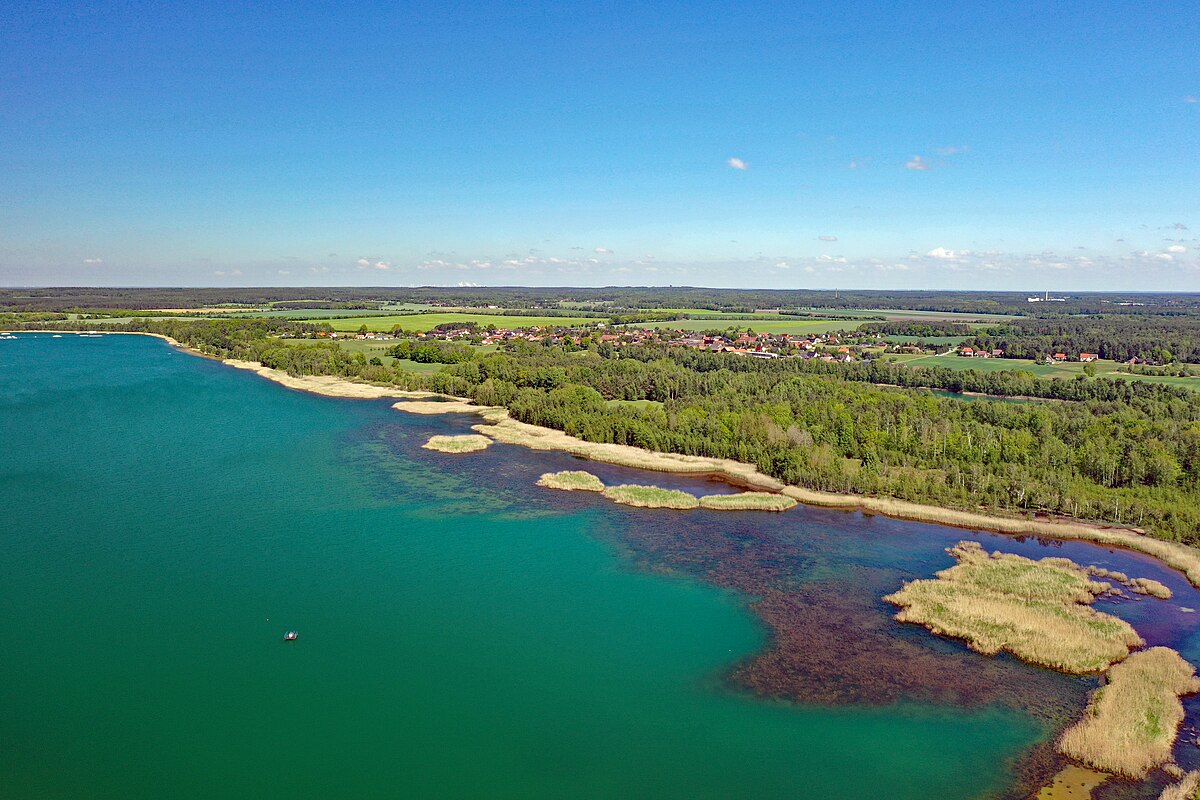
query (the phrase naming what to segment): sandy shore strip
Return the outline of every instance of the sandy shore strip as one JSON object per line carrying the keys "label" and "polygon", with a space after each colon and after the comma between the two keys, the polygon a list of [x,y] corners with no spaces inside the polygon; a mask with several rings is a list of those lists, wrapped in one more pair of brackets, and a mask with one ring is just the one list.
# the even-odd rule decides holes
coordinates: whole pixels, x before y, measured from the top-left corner
{"label": "sandy shore strip", "polygon": [[229,366],[254,372],[260,376],[276,382],[288,388],[310,392],[326,396],[357,399],[408,398],[429,398],[439,396],[429,392],[399,390],[391,387],[358,382],[334,376],[315,375],[311,376],[293,376],[286,372],[263,366],[261,363],[234,359],[226,359],[222,362]]}
{"label": "sandy shore strip", "polygon": [[[884,516],[974,530],[1090,541],[1144,553],[1183,573],[1193,585],[1200,587],[1200,550],[1175,542],[1152,538],[1135,530],[1076,521],[1033,520],[1004,517],[919,504],[898,499],[822,492],[785,484],[760,472],[756,466],[726,459],[653,452],[632,446],[588,442],[559,431],[512,420],[503,408],[474,405],[466,398],[447,398],[452,402],[441,401],[419,404],[419,412],[412,402],[396,404],[413,413],[479,413],[487,424],[473,426],[474,430],[499,442],[524,446],[533,449],[562,451],[593,461],[650,470],[695,475],[712,475],[747,488],[781,493],[804,504],[879,514]],[[227,359],[222,363],[250,371],[288,387],[330,396],[369,399],[386,397],[409,398],[413,401],[442,396],[427,392],[410,392],[327,376],[295,377],[257,363]],[[157,336],[189,352],[196,352],[160,334],[141,334]]]}

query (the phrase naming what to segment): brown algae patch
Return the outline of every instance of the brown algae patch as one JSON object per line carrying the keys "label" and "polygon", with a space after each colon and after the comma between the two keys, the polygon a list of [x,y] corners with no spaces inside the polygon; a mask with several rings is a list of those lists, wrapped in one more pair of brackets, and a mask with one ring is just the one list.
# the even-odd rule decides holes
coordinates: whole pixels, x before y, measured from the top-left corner
{"label": "brown algae patch", "polygon": [[476,434],[468,434],[466,435],[436,435],[431,437],[426,444],[422,445],[423,448],[445,453],[465,453],[476,452],[487,448],[492,443],[488,437]]}
{"label": "brown algae patch", "polygon": [[895,619],[924,625],[936,634],[964,639],[973,650],[990,655],[1005,650],[1025,661],[1072,674],[1096,673],[1125,658],[1130,650],[1145,643],[1127,622],[1088,607],[1095,597],[1112,589],[1110,585],[1092,580],[1085,569],[1064,558],[1045,558],[1037,561],[1013,554],[987,553],[977,542],[963,541],[948,550],[960,563],[937,574],[937,579],[913,581],[884,599],[902,608]]}
{"label": "brown algae patch", "polygon": [[544,473],[538,481],[537,485],[549,488],[571,491],[581,491],[602,492],[605,487],[602,481],[595,475],[589,472],[568,470],[554,473]]}
{"label": "brown algae patch", "polygon": [[742,510],[785,511],[794,507],[799,503],[795,499],[779,494],[764,492],[743,492],[735,494],[707,495],[699,498],[700,507],[713,510]]}
{"label": "brown algae patch", "polygon": [[1169,762],[1178,729],[1184,718],[1184,709],[1179,697],[1200,691],[1200,683],[1192,666],[1173,650],[1163,647],[1155,647],[1133,654],[1109,671],[1107,684],[1094,691],[1083,719],[1065,732],[1059,744],[1060,753],[1101,770],[1139,779],[1152,768]]}
{"label": "brown algae patch", "polygon": [[1051,783],[1041,789],[1037,795],[1035,800],[1090,800],[1093,790],[1110,778],[1108,774],[1073,764],[1069,764],[1055,775]]}
{"label": "brown algae patch", "polygon": [[662,508],[684,510],[698,508],[699,502],[695,496],[683,491],[642,485],[625,484],[603,488],[603,496],[620,504],[644,508]]}

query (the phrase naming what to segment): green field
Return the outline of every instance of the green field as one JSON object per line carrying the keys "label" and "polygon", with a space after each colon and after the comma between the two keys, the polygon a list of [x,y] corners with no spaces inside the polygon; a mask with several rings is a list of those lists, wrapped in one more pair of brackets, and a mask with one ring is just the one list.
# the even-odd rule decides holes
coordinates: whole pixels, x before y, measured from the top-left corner
{"label": "green field", "polygon": [[387,331],[398,325],[405,331],[426,332],[441,324],[474,322],[480,326],[494,325],[503,328],[513,328],[535,326],[580,326],[593,324],[599,320],[592,318],[450,313],[429,313],[423,314],[364,316],[329,320],[329,324],[337,331],[355,331],[365,324],[370,331]]}
{"label": "green field", "polygon": [[[1084,364],[1077,362],[1065,362],[1052,365],[1023,359],[984,358],[967,358],[956,355],[936,355],[930,356],[899,354],[885,357],[912,366],[937,366],[960,370],[974,369],[980,372],[990,372],[1008,370],[1023,370],[1045,377],[1059,377],[1069,380],[1084,374]],[[1093,361],[1097,377],[1144,381],[1179,386],[1200,391],[1200,377],[1185,377],[1140,375],[1119,371],[1124,365],[1108,360]]]}
{"label": "green field", "polygon": [[758,333],[795,334],[821,333],[851,329],[857,327],[853,322],[846,320],[791,320],[778,318],[772,319],[756,319],[744,318],[698,319],[636,324],[625,326],[631,328],[649,328],[690,331],[723,330],[730,328],[750,329]]}

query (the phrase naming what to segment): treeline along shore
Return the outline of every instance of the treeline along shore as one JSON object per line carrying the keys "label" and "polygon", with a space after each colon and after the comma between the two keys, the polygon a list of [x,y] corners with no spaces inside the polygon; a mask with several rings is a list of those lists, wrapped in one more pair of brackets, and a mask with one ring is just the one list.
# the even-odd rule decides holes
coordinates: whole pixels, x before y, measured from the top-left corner
{"label": "treeline along shore", "polygon": [[[883,364],[857,365],[806,364],[795,360],[766,361],[668,348],[566,348],[520,343],[422,375],[325,342],[297,343],[280,337],[307,335],[316,326],[274,319],[133,321],[106,329],[164,335],[200,353],[257,364],[285,376],[374,385],[373,397],[433,393],[469,399],[478,405],[503,407],[514,420],[559,431],[590,443],[627,445],[652,451],[740,462],[802,495],[857,495],[857,505],[897,516],[918,517],[913,507],[932,507],[930,520],[970,526],[994,516],[994,529],[1035,532],[1061,516],[1089,522],[1099,532],[1107,525],[1140,528],[1158,540],[1200,545],[1200,394],[1170,386],[1104,380],[1068,381],[1004,372],[977,374]],[[1020,404],[946,399],[906,385],[1060,399],[1073,402]],[[85,321],[37,325],[65,331],[92,326]]]}

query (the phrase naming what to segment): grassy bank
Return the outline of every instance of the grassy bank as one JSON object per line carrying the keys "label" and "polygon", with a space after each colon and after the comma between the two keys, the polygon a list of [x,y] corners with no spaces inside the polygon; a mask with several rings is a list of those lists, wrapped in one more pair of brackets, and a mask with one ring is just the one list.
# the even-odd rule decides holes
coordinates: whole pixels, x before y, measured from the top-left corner
{"label": "grassy bank", "polygon": [[738,494],[708,495],[699,498],[699,507],[715,510],[741,510],[784,511],[796,506],[798,501],[785,495],[763,492],[743,492]]}
{"label": "grassy bank", "polygon": [[585,471],[562,471],[555,473],[544,473],[538,481],[537,485],[549,488],[571,491],[583,491],[602,492],[605,487],[603,483],[597,476]]}
{"label": "grassy bank", "polygon": [[1180,696],[1200,691],[1194,668],[1172,649],[1155,647],[1134,654],[1110,670],[1108,683],[1093,694],[1084,719],[1066,731],[1060,743],[1060,751],[1069,757],[1102,770],[1134,778],[1141,778],[1151,769],[1170,760],[1178,728],[1185,716]]}
{"label": "grassy bank", "polygon": [[697,508],[699,503],[696,497],[686,492],[651,486],[626,484],[604,488],[603,496],[621,504],[644,508],[661,508],[687,510]]}
{"label": "grassy bank", "polygon": [[895,619],[922,624],[937,634],[966,640],[971,648],[987,655],[1007,651],[1025,661],[1072,674],[1096,673],[1125,658],[1129,650],[1144,643],[1133,628],[1123,620],[1096,611],[1086,605],[1111,586],[1092,580],[1084,569],[1065,559],[1048,558],[1037,561],[1011,554],[987,554],[979,544],[966,541],[949,550],[960,563],[938,573],[936,580],[916,580],[884,599],[902,608]]}
{"label": "grassy bank", "polygon": [[434,435],[421,447],[445,453],[466,453],[479,451],[487,448],[493,441],[487,437],[477,434],[469,434],[465,435]]}

